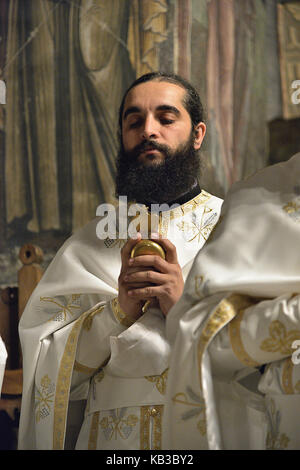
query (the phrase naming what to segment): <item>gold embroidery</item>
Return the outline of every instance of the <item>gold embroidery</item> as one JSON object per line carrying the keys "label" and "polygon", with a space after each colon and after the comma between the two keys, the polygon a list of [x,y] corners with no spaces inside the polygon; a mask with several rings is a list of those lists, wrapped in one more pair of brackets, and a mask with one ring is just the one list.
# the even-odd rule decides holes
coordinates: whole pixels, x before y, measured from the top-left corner
{"label": "gold embroidery", "polygon": [[[282,208],[294,221],[299,223],[300,221],[300,204],[298,204],[294,201],[289,201],[291,202],[286,203]],[[297,198],[298,200],[300,199],[298,198]]]}
{"label": "gold embroidery", "polygon": [[186,232],[192,232],[192,238],[188,242],[192,241],[198,237],[198,242],[199,244],[202,236],[206,242],[215,224],[211,222],[212,223],[208,223],[212,220],[214,220],[217,215],[215,212],[213,216],[211,216],[204,224],[203,220],[205,215],[211,212],[214,209],[204,206],[203,212],[202,214],[200,223],[197,223],[197,221],[192,220],[191,223],[187,221],[182,221],[176,225],[181,231]]}
{"label": "gold embroidery", "polygon": [[95,315],[101,313],[105,307],[105,305],[102,305],[97,309],[91,312],[85,319],[83,323],[83,329],[87,330],[88,331],[91,329],[93,320]]}
{"label": "gold embroidery", "polygon": [[291,359],[290,357],[285,360],[283,364],[282,377],[282,384],[283,390],[285,394],[292,394],[294,393],[292,377],[293,371],[293,364]]}
{"label": "gold embroidery", "polygon": [[189,401],[185,393],[181,392],[177,393],[172,399],[175,403],[181,404],[192,407],[191,409],[185,412],[181,415],[181,419],[184,421],[194,417],[200,415],[200,419],[197,422],[197,429],[203,437],[206,433],[206,425],[205,404],[204,399],[196,394],[190,387],[187,387],[187,393],[192,401]]}
{"label": "gold embroidery", "polygon": [[206,191],[202,190],[200,194],[190,201],[186,202],[186,203],[170,211],[170,220],[175,219],[195,210],[198,206],[207,202],[212,196],[208,193]]}
{"label": "gold embroidery", "polygon": [[300,393],[300,380],[298,380],[295,386],[295,391],[296,389],[297,393]]}
{"label": "gold embroidery", "polygon": [[149,407],[147,406],[141,406],[140,413],[140,450],[150,450],[150,420]]}
{"label": "gold embroidery", "polygon": [[[141,406],[140,427],[140,449],[143,450],[151,450],[149,449],[159,450],[161,449],[162,427],[163,405],[155,405],[155,407],[149,406]],[[153,425],[153,436],[150,436],[150,426],[151,420]],[[153,437],[153,441],[151,444],[151,437]]]}
{"label": "gold embroidery", "polygon": [[203,290],[204,288],[205,290],[205,285],[207,285],[208,281],[204,281],[205,277],[202,275],[198,275],[194,277],[195,283],[195,293],[196,297],[198,297],[202,299],[204,294],[202,294]]}
{"label": "gold embroidery", "polygon": [[151,411],[151,415],[153,418],[153,442],[152,449],[157,450],[161,450],[162,446],[162,427],[163,405],[156,405],[154,409],[153,407]]}
{"label": "gold embroidery", "polygon": [[282,377],[282,384],[283,390],[285,394],[291,394],[300,393],[300,380],[298,380],[294,387],[293,384],[293,375],[294,365],[290,356],[289,358],[285,359],[283,364]]}
{"label": "gold embroidery", "polygon": [[202,390],[202,372],[201,374],[202,357],[205,350],[209,343],[218,331],[232,319],[245,304],[248,305],[250,297],[237,294],[233,294],[227,298],[223,299],[219,304],[215,310],[210,316],[206,322],[201,332],[198,344],[198,374],[200,382],[200,386]]}
{"label": "gold embroidery", "polygon": [[117,320],[123,325],[127,327],[130,327],[134,322],[121,308],[118,301],[118,298],[114,298],[111,302],[111,306],[114,314]]}
{"label": "gold embroidery", "polygon": [[105,373],[104,375],[104,370],[102,369],[95,375],[94,380],[94,381],[98,383],[102,381],[103,380]]}
{"label": "gold embroidery", "polygon": [[108,411],[108,416],[103,417],[101,421],[100,420],[100,425],[103,430],[104,435],[107,441],[113,438],[117,439],[118,435],[125,440],[131,435],[133,429],[139,421],[137,415],[131,414],[126,417],[125,418],[125,414],[128,408],[119,408],[121,409],[111,410]]}
{"label": "gold embroidery", "polygon": [[236,357],[244,364],[249,367],[256,367],[261,365],[253,359],[252,359],[245,349],[242,341],[241,334],[241,322],[242,322],[245,310],[256,303],[253,299],[249,298],[245,298],[244,304],[238,308],[238,311],[235,317],[229,324],[229,336],[232,349]]}
{"label": "gold embroidery", "polygon": [[44,375],[41,380],[41,387],[39,390],[36,386],[35,404],[36,410],[36,423],[43,419],[50,415],[50,408],[53,401],[55,386],[54,384],[48,376],[49,375]]}
{"label": "gold embroidery", "polygon": [[111,239],[107,237],[104,241],[104,246],[105,244],[106,248],[112,248],[116,246],[117,246],[121,249],[125,244],[128,241],[125,239],[118,239],[120,238],[115,239]]}
{"label": "gold embroidery", "polygon": [[[62,297],[66,302],[66,305],[64,305],[57,300],[55,300],[55,298],[51,297],[40,297],[40,301],[43,302],[47,302],[51,303],[55,305],[60,308],[55,312],[55,315],[51,317],[49,321],[66,321],[67,317],[67,314],[74,315],[73,309],[77,309],[80,308],[79,301],[81,295],[79,294],[72,294],[69,299]],[[56,299],[57,299],[61,296],[57,296],[57,297]]]}
{"label": "gold embroidery", "polygon": [[[53,450],[61,450],[64,446],[64,442],[66,418],[71,378],[72,374],[78,338],[82,325],[85,319],[92,311],[88,310],[77,319],[74,324],[67,340],[64,352],[60,363],[55,396],[54,409],[53,441]],[[98,310],[98,307],[94,308]]]}
{"label": "gold embroidery", "polygon": [[93,413],[91,425],[90,430],[88,445],[88,450],[96,450],[97,448],[98,433],[99,425],[99,417],[100,413],[101,412],[97,411]]}
{"label": "gold embroidery", "polygon": [[93,368],[86,366],[82,364],[77,361],[75,361],[74,366],[74,371],[75,371],[82,373],[87,374],[89,375],[94,374],[97,369],[98,368]]}
{"label": "gold embroidery", "polygon": [[283,205],[283,210],[288,213],[292,213],[296,212],[300,210],[300,205],[296,204],[295,202],[291,201],[292,202],[288,202],[284,207]]}
{"label": "gold embroidery", "polygon": [[272,321],[269,327],[269,331],[270,337],[266,339],[261,343],[260,347],[263,351],[272,352],[279,352],[284,355],[291,355],[293,351],[291,346],[294,341],[300,339],[300,330],[292,330],[287,333],[285,325],[278,320],[274,320],[276,321]]}
{"label": "gold embroidery", "polygon": [[276,411],[275,403],[273,399],[271,399],[269,412],[270,424],[270,431],[268,431],[266,441],[266,446],[267,450],[282,450],[287,448],[290,440],[285,433],[280,434],[279,426],[281,417],[279,410]]}
{"label": "gold embroidery", "polygon": [[168,372],[169,369],[166,369],[161,375],[147,376],[145,376],[145,379],[151,382],[155,383],[157,390],[163,395],[165,394]]}

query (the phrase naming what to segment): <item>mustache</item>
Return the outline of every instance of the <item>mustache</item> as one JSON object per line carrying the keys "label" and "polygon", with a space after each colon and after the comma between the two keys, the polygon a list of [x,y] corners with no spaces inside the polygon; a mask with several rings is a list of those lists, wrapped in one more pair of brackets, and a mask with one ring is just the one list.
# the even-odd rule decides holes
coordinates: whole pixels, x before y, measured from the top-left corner
{"label": "mustache", "polygon": [[145,151],[150,150],[156,150],[161,152],[165,154],[167,158],[170,154],[170,150],[168,146],[163,144],[160,144],[155,141],[151,140],[145,140],[139,144],[135,147],[133,149],[130,153],[130,156],[136,159],[139,155]]}

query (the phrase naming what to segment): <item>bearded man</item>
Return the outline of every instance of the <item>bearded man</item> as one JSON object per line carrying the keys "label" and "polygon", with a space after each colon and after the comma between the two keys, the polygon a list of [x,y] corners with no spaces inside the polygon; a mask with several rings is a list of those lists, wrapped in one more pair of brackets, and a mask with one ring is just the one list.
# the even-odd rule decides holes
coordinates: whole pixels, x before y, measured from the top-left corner
{"label": "bearded man", "polygon": [[169,365],[170,347],[165,335],[165,318],[182,295],[185,279],[196,255],[207,239],[219,216],[222,200],[200,189],[197,180],[200,162],[198,153],[206,131],[201,103],[198,94],[190,84],[178,76],[160,73],[150,73],[136,80],[125,94],[120,109],[120,150],[117,161],[116,194],[137,202],[146,217],[157,215],[158,231],[148,236],[158,243],[163,250],[163,257],[151,252],[135,257],[130,256],[141,240],[140,232],[126,241],[97,238],[98,217],[70,238],[58,252],[29,301],[20,321],[20,335],[23,353],[24,380],[19,439],[19,449],[160,449],[166,386]]}

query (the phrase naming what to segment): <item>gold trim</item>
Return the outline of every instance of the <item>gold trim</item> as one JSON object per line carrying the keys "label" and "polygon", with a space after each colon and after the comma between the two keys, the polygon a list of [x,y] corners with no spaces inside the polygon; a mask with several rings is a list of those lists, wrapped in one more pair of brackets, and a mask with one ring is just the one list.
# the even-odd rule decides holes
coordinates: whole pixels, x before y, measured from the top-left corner
{"label": "gold trim", "polygon": [[114,298],[111,302],[111,306],[116,319],[124,326],[129,327],[135,323],[135,321],[130,318],[121,308],[118,301],[118,298]]}
{"label": "gold trim", "polygon": [[88,331],[91,329],[93,320],[95,315],[99,314],[100,313],[104,310],[105,306],[106,305],[103,305],[96,310],[91,312],[85,319],[83,323],[83,330],[84,328],[87,332]]}
{"label": "gold trim", "polygon": [[200,384],[200,388],[202,391],[202,376],[201,369],[202,357],[206,348],[217,332],[231,320],[235,317],[241,308],[246,308],[246,305],[250,305],[250,297],[237,294],[232,294],[227,298],[223,299],[218,305],[215,310],[210,316],[206,322],[203,328],[199,339],[198,346],[198,372]]}
{"label": "gold trim", "polygon": [[93,368],[86,366],[82,364],[77,361],[75,361],[74,366],[74,371],[90,375],[90,374],[94,374],[98,369],[97,368]]}
{"label": "gold trim", "polygon": [[244,299],[244,302],[238,307],[238,311],[234,319],[230,322],[229,327],[229,337],[232,349],[235,355],[239,360],[243,364],[249,367],[258,367],[260,364],[253,359],[250,356],[245,349],[241,336],[241,322],[242,322],[245,310],[257,302],[248,297]]}
{"label": "gold trim", "polygon": [[99,419],[100,411],[97,411],[93,413],[91,425],[90,430],[88,445],[88,450],[97,450],[98,431],[99,427]]}
{"label": "gold trim", "polygon": [[[140,425],[140,450],[161,450],[162,444],[162,419],[163,415],[164,405],[157,405],[153,406],[141,406]],[[150,436],[150,424],[152,418],[152,436]],[[152,437],[153,444],[152,445],[151,438]]]}
{"label": "gold trim", "polygon": [[170,211],[170,220],[177,219],[175,218],[181,217],[195,210],[198,206],[203,204],[207,202],[208,200],[212,198],[212,195],[203,190],[202,190],[199,195],[198,195],[194,198],[193,199]]}
{"label": "gold trim", "polygon": [[169,210],[159,214],[159,226],[158,231],[162,238],[166,238],[167,237],[169,221],[179,218],[184,216],[190,212],[194,211],[198,206],[204,204],[212,198],[212,195],[203,190],[196,197],[179,206],[174,209]]}
{"label": "gold trim", "polygon": [[162,422],[164,405],[157,405],[156,404],[155,409],[157,413],[153,417],[153,445],[151,448],[155,450],[161,450],[162,446]]}
{"label": "gold trim", "polygon": [[290,356],[289,358],[285,359],[283,364],[282,375],[282,387],[285,394],[294,394],[293,381],[292,377],[293,373],[293,368],[294,366]]}
{"label": "gold trim", "polygon": [[147,406],[141,406],[140,413],[140,450],[150,450],[150,418],[149,407]]}
{"label": "gold trim", "polygon": [[167,368],[161,375],[145,376],[145,379],[153,383],[155,383],[155,385],[158,391],[163,395],[165,394],[166,390],[167,380],[169,368]]}
{"label": "gold trim", "polygon": [[69,394],[71,380],[74,364],[74,359],[76,351],[78,337],[81,330],[82,324],[88,315],[102,307],[96,306],[95,308],[84,313],[76,320],[67,340],[64,352],[61,359],[58,374],[55,396],[54,411],[53,438],[53,450],[62,450],[64,447],[64,441],[66,422],[66,418],[68,406]]}

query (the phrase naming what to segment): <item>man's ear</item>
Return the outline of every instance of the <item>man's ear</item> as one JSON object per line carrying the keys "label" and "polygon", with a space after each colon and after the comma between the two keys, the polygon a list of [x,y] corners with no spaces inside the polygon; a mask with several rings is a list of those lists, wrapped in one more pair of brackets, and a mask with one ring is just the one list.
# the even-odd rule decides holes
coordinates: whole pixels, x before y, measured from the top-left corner
{"label": "man's ear", "polygon": [[206,132],[206,126],[204,122],[200,122],[195,126],[194,131],[194,148],[195,150],[199,150],[200,148]]}

